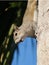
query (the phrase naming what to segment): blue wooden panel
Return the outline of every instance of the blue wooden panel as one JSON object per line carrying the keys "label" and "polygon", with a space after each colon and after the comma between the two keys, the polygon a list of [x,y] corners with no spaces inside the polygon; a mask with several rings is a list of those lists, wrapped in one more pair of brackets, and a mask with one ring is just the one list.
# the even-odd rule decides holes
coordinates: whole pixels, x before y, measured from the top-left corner
{"label": "blue wooden panel", "polygon": [[37,49],[37,45],[36,40],[37,39],[28,37],[27,38],[26,37],[24,41],[19,43],[17,47],[17,50],[16,48],[13,56],[12,64],[10,65],[36,65],[37,63],[37,51],[36,53]]}

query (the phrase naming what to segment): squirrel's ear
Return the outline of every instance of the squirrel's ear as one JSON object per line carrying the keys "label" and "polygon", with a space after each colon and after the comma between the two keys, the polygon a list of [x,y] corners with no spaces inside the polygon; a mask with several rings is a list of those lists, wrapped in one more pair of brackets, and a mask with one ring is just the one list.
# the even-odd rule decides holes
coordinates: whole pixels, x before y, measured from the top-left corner
{"label": "squirrel's ear", "polygon": [[14,31],[17,30],[19,30],[19,27],[15,25],[14,26]]}

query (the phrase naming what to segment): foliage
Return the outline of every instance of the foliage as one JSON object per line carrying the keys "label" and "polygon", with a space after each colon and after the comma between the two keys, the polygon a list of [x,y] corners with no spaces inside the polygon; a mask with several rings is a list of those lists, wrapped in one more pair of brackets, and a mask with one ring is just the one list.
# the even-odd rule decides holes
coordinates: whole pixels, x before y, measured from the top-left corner
{"label": "foliage", "polygon": [[[10,65],[12,60],[12,55],[13,57],[14,49],[18,46],[14,44],[13,37],[13,33],[14,27],[15,25],[20,26],[22,23],[23,16],[26,8],[27,2],[0,2],[0,65]],[[12,50],[11,51],[11,49],[12,49]]]}

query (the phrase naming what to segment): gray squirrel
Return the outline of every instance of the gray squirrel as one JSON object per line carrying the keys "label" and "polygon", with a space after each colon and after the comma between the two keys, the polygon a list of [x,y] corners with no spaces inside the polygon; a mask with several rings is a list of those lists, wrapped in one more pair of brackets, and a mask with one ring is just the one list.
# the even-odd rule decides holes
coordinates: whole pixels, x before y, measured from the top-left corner
{"label": "gray squirrel", "polygon": [[16,44],[21,41],[19,40],[23,40],[22,41],[27,37],[34,37],[35,36],[35,32],[37,24],[37,16],[36,5],[37,1],[35,0],[28,0],[27,7],[23,18],[23,22],[21,26],[20,27],[16,27],[16,30],[14,32],[13,38]]}

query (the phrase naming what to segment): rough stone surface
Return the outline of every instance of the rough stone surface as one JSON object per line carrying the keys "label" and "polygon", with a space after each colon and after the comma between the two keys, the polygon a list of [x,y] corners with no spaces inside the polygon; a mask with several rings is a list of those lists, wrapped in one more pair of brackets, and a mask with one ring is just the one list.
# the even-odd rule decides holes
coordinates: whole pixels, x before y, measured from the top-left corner
{"label": "rough stone surface", "polygon": [[37,46],[37,65],[49,65],[49,0],[39,0],[38,11],[39,9],[38,18],[38,22],[37,35],[37,43],[38,41]]}

